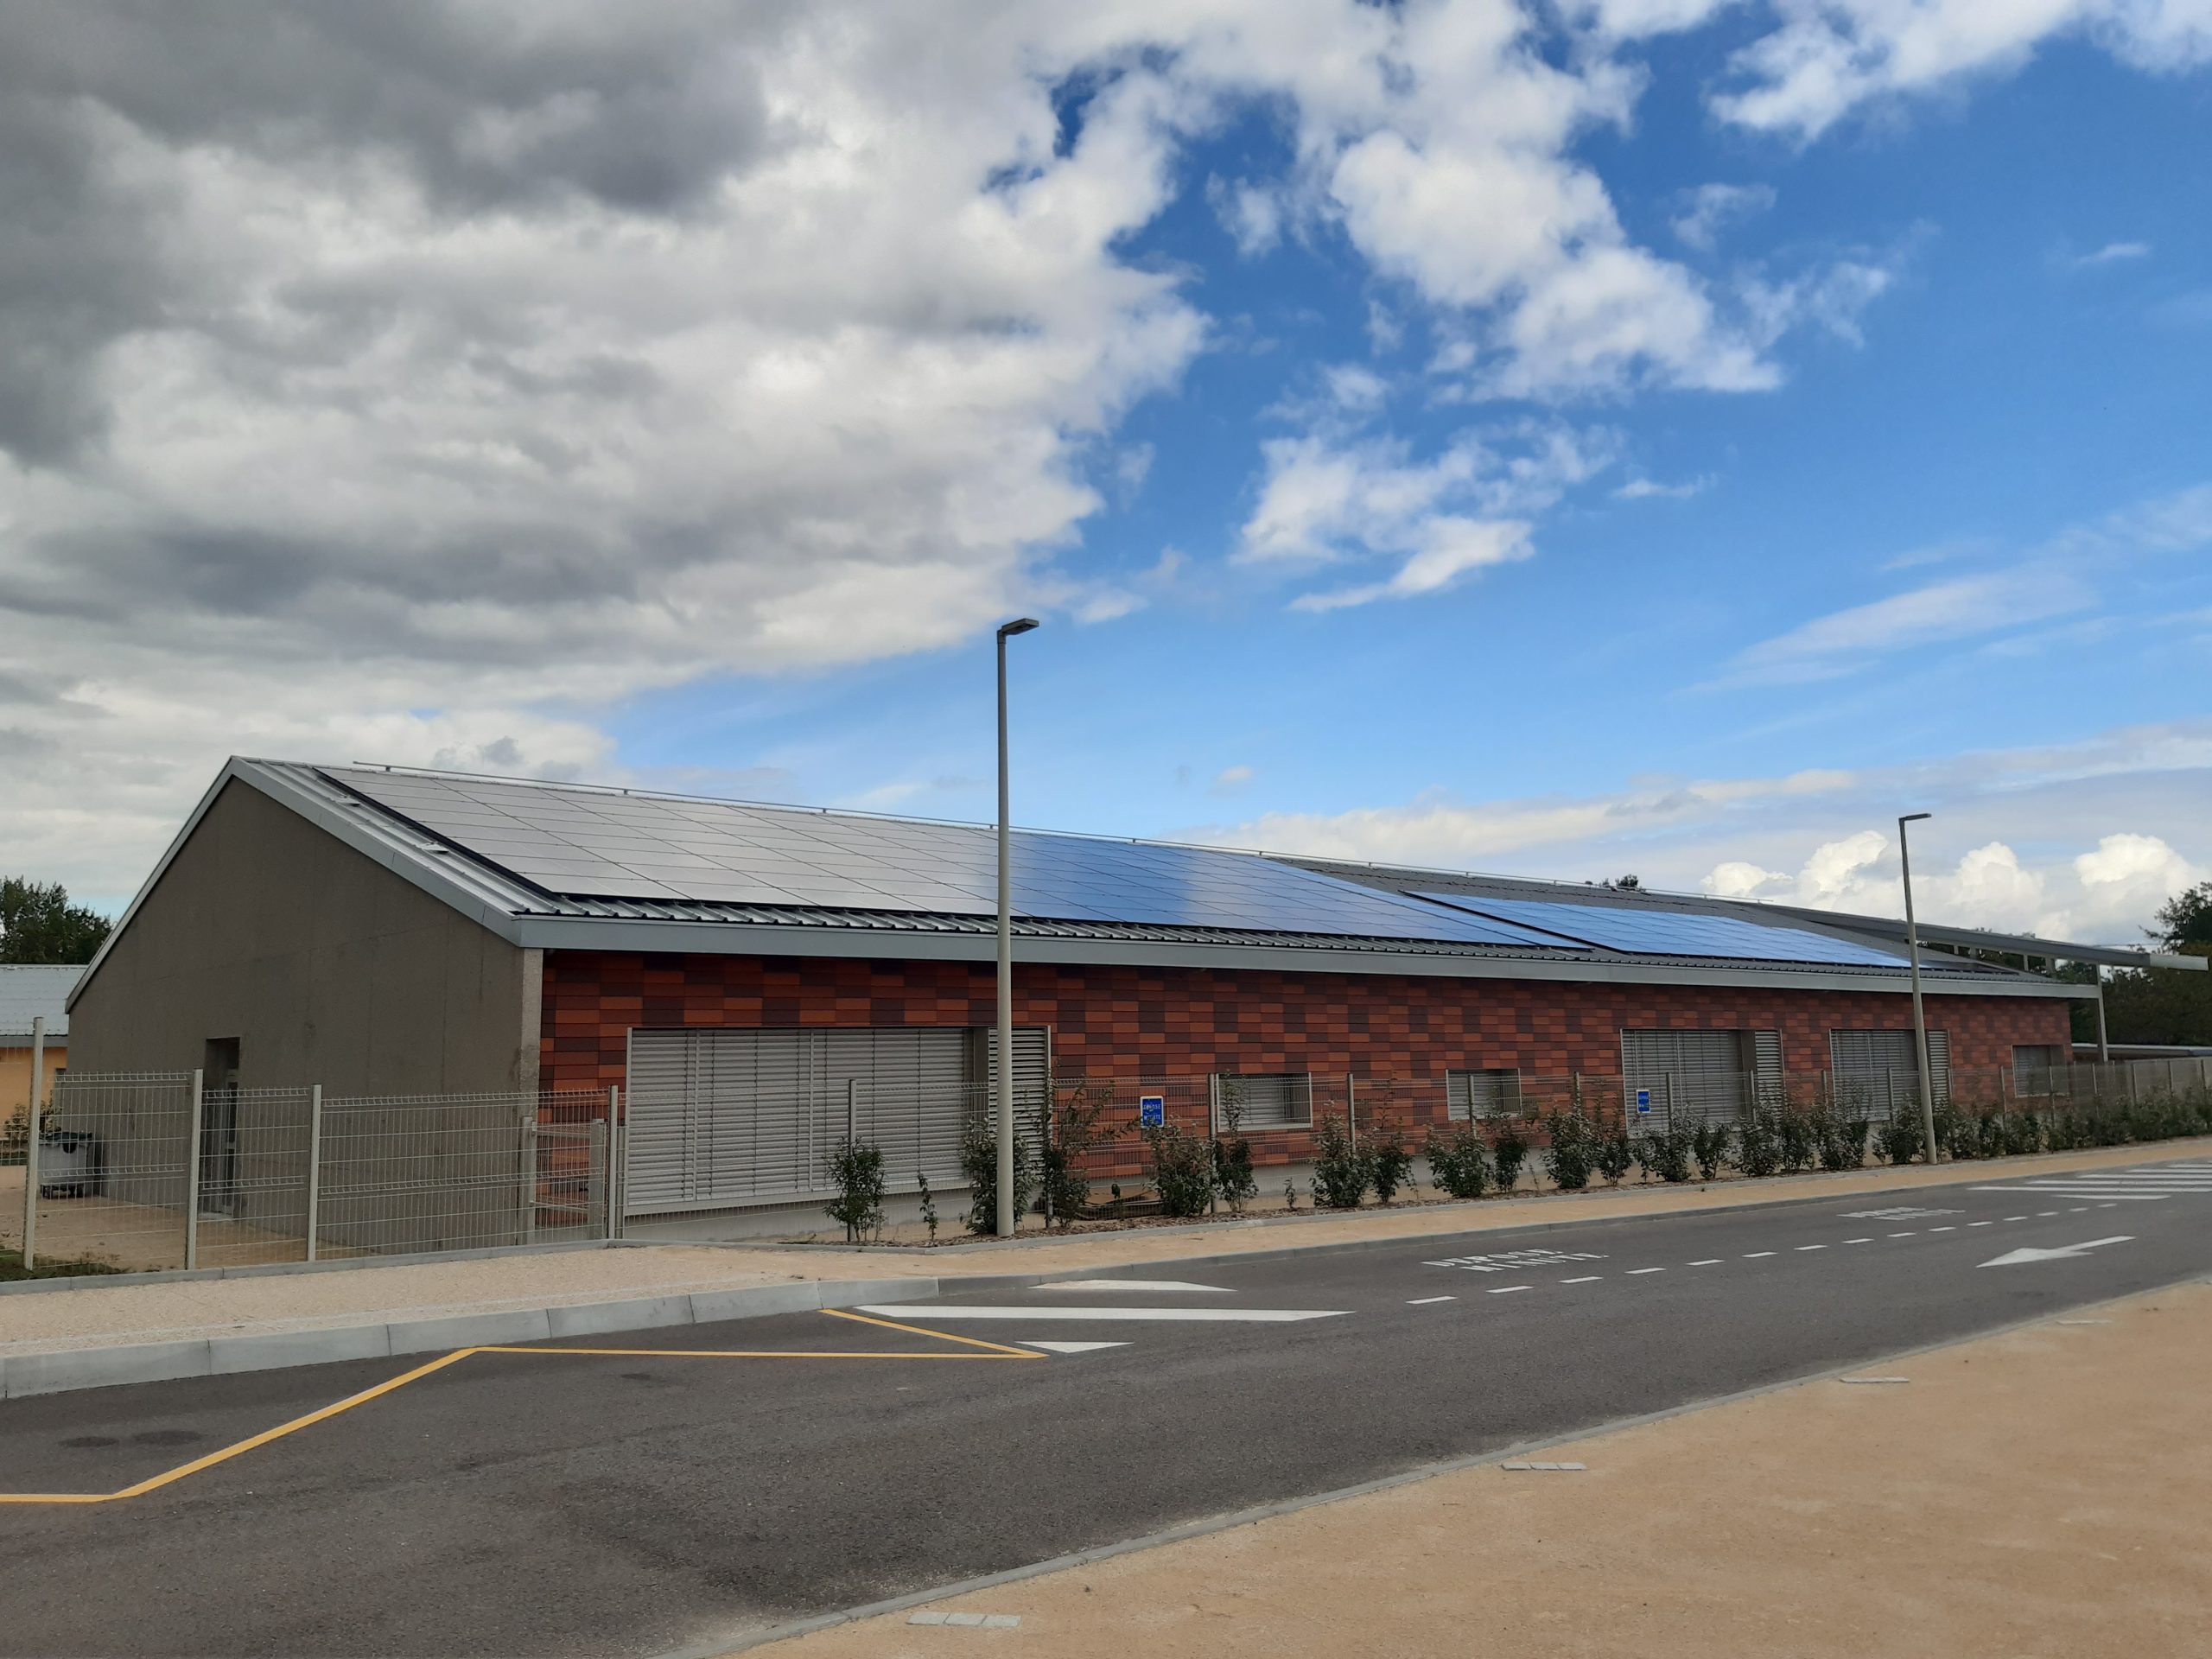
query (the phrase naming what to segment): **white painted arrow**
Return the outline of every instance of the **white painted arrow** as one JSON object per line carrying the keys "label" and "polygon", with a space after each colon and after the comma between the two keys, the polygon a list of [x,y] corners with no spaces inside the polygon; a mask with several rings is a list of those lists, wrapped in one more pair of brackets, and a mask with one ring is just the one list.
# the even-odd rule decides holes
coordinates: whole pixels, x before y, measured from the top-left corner
{"label": "white painted arrow", "polygon": [[2117,1236],[2054,1249],[2025,1248],[2016,1249],[1980,1265],[1985,1268],[2021,1264],[2081,1256],[2095,1249],[2107,1245],[2132,1241],[2132,1236]]}

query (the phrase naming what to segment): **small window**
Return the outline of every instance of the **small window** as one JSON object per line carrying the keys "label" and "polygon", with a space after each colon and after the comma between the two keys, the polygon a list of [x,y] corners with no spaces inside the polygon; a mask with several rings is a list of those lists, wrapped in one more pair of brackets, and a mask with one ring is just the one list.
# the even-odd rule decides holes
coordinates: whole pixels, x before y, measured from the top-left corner
{"label": "small window", "polygon": [[2070,1057],[2057,1045],[2015,1045],[2012,1049],[2014,1092],[2020,1096],[2046,1096],[2058,1092],[2054,1074]]}
{"label": "small window", "polygon": [[1503,1111],[1518,1111],[1521,1101],[1520,1074],[1517,1068],[1489,1068],[1475,1070],[1451,1071],[1446,1073],[1448,1118],[1458,1122],[1487,1116]]}
{"label": "small window", "polygon": [[1309,1127],[1313,1121],[1313,1086],[1309,1072],[1271,1074],[1216,1074],[1211,1082],[1217,1123],[1225,1128],[1232,1115],[1242,1131]]}

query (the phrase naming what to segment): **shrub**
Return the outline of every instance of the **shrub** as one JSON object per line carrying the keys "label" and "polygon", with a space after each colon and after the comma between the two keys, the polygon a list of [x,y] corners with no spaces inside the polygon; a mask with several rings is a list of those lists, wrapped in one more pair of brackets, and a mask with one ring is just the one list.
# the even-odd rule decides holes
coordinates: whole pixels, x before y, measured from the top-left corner
{"label": "shrub", "polygon": [[1477,1124],[1471,1120],[1453,1125],[1447,1135],[1440,1137],[1432,1126],[1424,1149],[1434,1184],[1453,1198],[1471,1199],[1481,1197],[1491,1177],[1490,1157]]}
{"label": "shrub", "polygon": [[1754,1108],[1736,1124],[1734,1162],[1747,1176],[1762,1177],[1772,1175],[1780,1166],[1781,1152],[1775,1111],[1767,1108]]}
{"label": "shrub", "polygon": [[1313,1196],[1317,1205],[1346,1210],[1360,1206],[1370,1178],[1370,1162],[1357,1150],[1342,1121],[1332,1113],[1324,1117],[1318,1128],[1319,1145],[1313,1177]]}
{"label": "shrub", "polygon": [[1211,1143],[1212,1186],[1234,1215],[1242,1215],[1248,1203],[1258,1194],[1250,1143],[1242,1137],[1215,1139]]}
{"label": "shrub", "polygon": [[918,1186],[920,1216],[926,1226],[930,1243],[934,1244],[937,1240],[940,1221],[932,1191],[925,1173],[918,1171],[917,1177]]}
{"label": "shrub", "polygon": [[1611,1186],[1617,1186],[1639,1157],[1638,1149],[1624,1129],[1616,1129],[1595,1135],[1594,1165]]}
{"label": "shrub", "polygon": [[1833,1173],[1860,1167],[1864,1161],[1869,1125],[1864,1118],[1849,1116],[1832,1103],[1823,1103],[1808,1116],[1815,1135],[1817,1155],[1821,1167]]}
{"label": "shrub", "polygon": [[1793,1173],[1811,1168],[1820,1157],[1819,1138],[1809,1116],[1783,1105],[1771,1109],[1780,1165],[1783,1171]]}
{"label": "shrub", "polygon": [[[971,1118],[963,1129],[960,1159],[962,1173],[970,1184],[969,1206],[966,1224],[970,1232],[979,1235],[996,1234],[997,1143],[995,1128],[986,1116]],[[1026,1212],[1037,1193],[1037,1176],[1033,1152],[1027,1140],[1017,1134],[1014,1146],[1014,1212],[1018,1228],[1020,1217]]]}
{"label": "shrub", "polygon": [[2015,1156],[2039,1151],[2042,1142],[2043,1124],[2039,1116],[2032,1109],[2005,1115],[1999,1119],[2003,1131],[2001,1147],[2004,1155]]}
{"label": "shrub", "polygon": [[1040,1183],[1047,1218],[1064,1226],[1089,1208],[1090,1183],[1080,1172],[1081,1161],[1091,1147],[1115,1138],[1112,1131],[1100,1128],[1111,1098],[1110,1090],[1076,1089],[1065,1101],[1052,1106],[1050,1129],[1043,1151]]}
{"label": "shrub", "polygon": [[1389,1205],[1401,1187],[1412,1184],[1413,1155],[1406,1145],[1402,1126],[1393,1119],[1379,1118],[1369,1134],[1364,1153],[1368,1166],[1368,1176],[1380,1204]]}
{"label": "shrub", "polygon": [[1549,1143],[1545,1151],[1547,1171],[1554,1185],[1564,1191],[1580,1191],[1586,1187],[1595,1164],[1599,1138],[1592,1125],[1577,1110],[1570,1109],[1547,1114],[1543,1121]]}
{"label": "shrub", "polygon": [[886,1186],[881,1148],[848,1140],[832,1157],[831,1178],[839,1197],[824,1208],[830,1218],[843,1224],[848,1243],[880,1235],[884,1221]]}
{"label": "shrub", "polygon": [[1521,1119],[1510,1112],[1500,1111],[1491,1119],[1494,1133],[1492,1143],[1496,1185],[1501,1192],[1514,1192],[1530,1147]]}
{"label": "shrub", "polygon": [[1692,1177],[1692,1163],[1696,1147],[1698,1130],[1690,1125],[1671,1125],[1665,1129],[1643,1138],[1638,1152],[1644,1169],[1669,1184],[1687,1183]]}
{"label": "shrub", "polygon": [[1726,1122],[1715,1121],[1700,1123],[1693,1132],[1693,1149],[1701,1179],[1709,1181],[1718,1178],[1725,1167],[1732,1138],[1732,1126]]}
{"label": "shrub", "polygon": [[1211,1141],[1191,1135],[1171,1122],[1158,1128],[1141,1131],[1153,1161],[1153,1177],[1164,1213],[1173,1217],[1187,1218],[1205,1214],[1214,1192],[1214,1154]]}
{"label": "shrub", "polygon": [[1894,1166],[1908,1165],[1921,1154],[1923,1145],[1922,1129],[1916,1112],[1896,1112],[1882,1124],[1876,1134],[1878,1149]]}

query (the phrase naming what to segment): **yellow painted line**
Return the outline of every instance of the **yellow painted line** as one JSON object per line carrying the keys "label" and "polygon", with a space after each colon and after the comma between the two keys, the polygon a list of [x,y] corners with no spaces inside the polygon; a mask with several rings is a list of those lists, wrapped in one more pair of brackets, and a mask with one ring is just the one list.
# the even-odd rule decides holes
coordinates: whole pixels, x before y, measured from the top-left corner
{"label": "yellow painted line", "polygon": [[1004,1357],[1041,1360],[1045,1356],[1033,1351],[933,1330],[842,1310],[820,1310],[830,1316],[945,1341],[957,1343],[985,1350]]}
{"label": "yellow painted line", "polygon": [[352,1395],[130,1486],[109,1493],[0,1493],[0,1504],[99,1504],[140,1497],[378,1399],[459,1361],[481,1353],[524,1353],[690,1358],[929,1359],[945,1360],[1041,1359],[1046,1356],[1026,1350],[836,1310],[821,1310],[834,1316],[986,1351],[702,1351],[505,1345],[486,1345],[461,1348]]}

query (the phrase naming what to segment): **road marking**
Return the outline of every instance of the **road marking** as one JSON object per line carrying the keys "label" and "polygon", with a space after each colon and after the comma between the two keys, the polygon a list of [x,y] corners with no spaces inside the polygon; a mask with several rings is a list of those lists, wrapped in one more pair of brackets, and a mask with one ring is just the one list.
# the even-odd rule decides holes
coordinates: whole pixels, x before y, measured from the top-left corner
{"label": "road marking", "polygon": [[2082,1319],[2068,1319],[2056,1321],[2058,1325],[2081,1326],[2108,1325],[2113,1322],[2109,1319],[2083,1318]]}
{"label": "road marking", "polygon": [[1825,1244],[1816,1243],[1796,1248],[1801,1252],[1821,1249],[1827,1248]]}
{"label": "road marking", "polygon": [[1872,1237],[1860,1237],[1844,1240],[1843,1243],[1847,1245],[1856,1245],[1872,1242]]}
{"label": "road marking", "polygon": [[1509,1294],[1532,1289],[1533,1287],[1524,1284],[1507,1287],[1491,1287],[1487,1294]]}
{"label": "road marking", "polygon": [[1957,1230],[1956,1226],[1948,1224],[1943,1226],[1936,1227],[1927,1230],[1931,1233],[1954,1230]]}
{"label": "road marking", "polygon": [[1628,1276],[1636,1276],[1643,1274],[1661,1273],[1666,1270],[1662,1268],[1656,1267],[1628,1270]]}
{"label": "road marking", "polygon": [[1994,1224],[1991,1220],[1983,1220],[1967,1224],[1970,1227],[1981,1227]]}
{"label": "road marking", "polygon": [[798,1350],[722,1351],[681,1349],[581,1348],[546,1345],[489,1344],[457,1349],[359,1392],[115,1491],[102,1493],[0,1493],[0,1504],[99,1504],[142,1497],[376,1400],[467,1358],[486,1354],[523,1354],[579,1357],[645,1357],[678,1359],[928,1359],[971,1361],[1014,1360],[1042,1361],[1044,1356],[1028,1351],[834,1310],[818,1310],[825,1313],[961,1346],[961,1350],[832,1351]]}
{"label": "road marking", "polygon": [[1770,1250],[1758,1252],[1747,1253],[1743,1259],[1758,1259],[1774,1255],[1777,1252]]}
{"label": "road marking", "polygon": [[1117,1292],[1134,1294],[1196,1293],[1235,1294],[1228,1288],[1184,1281],[1138,1280],[1096,1279],[1052,1282],[1033,1287],[1039,1291]]}
{"label": "road marking", "polygon": [[2027,1215],[2022,1214],[2004,1217],[2006,1222],[2017,1222],[2030,1218]]}
{"label": "road marking", "polygon": [[1515,1471],[1561,1472],[1579,1472],[1586,1471],[1586,1465],[1580,1462],[1516,1461],[1503,1462],[1499,1465],[1503,1470]]}
{"label": "road marking", "polygon": [[1005,1321],[1152,1321],[1288,1323],[1343,1316],[1346,1311],[1214,1307],[1186,1307],[959,1305],[921,1306],[895,1304],[881,1306],[862,1305],[862,1313],[878,1314],[898,1312],[912,1319]]}
{"label": "road marking", "polygon": [[1854,1385],[1895,1385],[1910,1383],[1910,1379],[1904,1376],[1845,1376],[1838,1379],[1840,1382]]}
{"label": "road marking", "polygon": [[2085,1213],[2088,1206],[2073,1206],[2068,1213]]}
{"label": "road marking", "polygon": [[2037,1218],[2048,1218],[2056,1217],[2059,1212],[2055,1210],[2050,1211],[2037,1212]]}
{"label": "road marking", "polygon": [[2114,1236],[2076,1244],[2050,1249],[2022,1248],[1981,1264],[1984,1268],[2028,1263],[2082,1256],[2089,1251],[2108,1245],[2132,1241],[2132,1236]]}
{"label": "road marking", "polygon": [[1577,1284],[1597,1281],[1604,1276],[1592,1274],[1562,1280],[1558,1282],[1563,1285]]}
{"label": "road marking", "polygon": [[1692,1262],[1687,1265],[1694,1267],[1699,1267],[1721,1264],[1723,1258],[1709,1258]]}
{"label": "road marking", "polygon": [[1916,1232],[1912,1230],[1894,1232],[1887,1236],[1891,1238],[1900,1238],[1916,1236]]}
{"label": "road marking", "polygon": [[1414,1306],[1432,1305],[1457,1300],[1456,1295],[1440,1295],[1411,1300],[1406,1305]]}
{"label": "road marking", "polygon": [[1125,1341],[1075,1341],[1025,1338],[1025,1345],[1065,1355],[1083,1353],[1130,1345]]}

